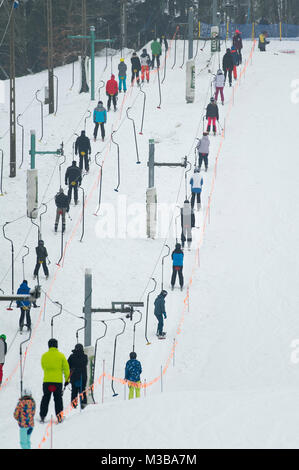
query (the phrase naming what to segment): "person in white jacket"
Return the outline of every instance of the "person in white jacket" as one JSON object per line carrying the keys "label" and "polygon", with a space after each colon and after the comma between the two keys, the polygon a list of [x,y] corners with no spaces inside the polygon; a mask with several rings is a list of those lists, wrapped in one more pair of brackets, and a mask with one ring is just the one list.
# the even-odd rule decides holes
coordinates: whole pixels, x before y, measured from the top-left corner
{"label": "person in white jacket", "polygon": [[222,105],[224,105],[224,93],[223,91],[225,83],[225,78],[223,73],[221,69],[219,69],[216,76],[214,78],[213,83],[214,81],[215,91],[215,100],[217,101],[219,93],[220,92],[221,97]]}
{"label": "person in white jacket", "polygon": [[191,190],[192,195],[191,196],[191,207],[193,210],[195,202],[195,197],[197,200],[197,210],[200,210],[201,202],[201,195],[203,183],[203,178],[202,174],[197,166],[194,170],[194,173],[190,180]]}
{"label": "person in white jacket", "polygon": [[208,136],[208,132],[203,132],[203,137],[200,139],[198,139],[199,141],[196,147],[196,148],[198,152],[199,159],[198,164],[198,168],[201,169],[202,162],[204,159],[205,167],[205,171],[207,171],[208,167],[208,160],[210,141]]}

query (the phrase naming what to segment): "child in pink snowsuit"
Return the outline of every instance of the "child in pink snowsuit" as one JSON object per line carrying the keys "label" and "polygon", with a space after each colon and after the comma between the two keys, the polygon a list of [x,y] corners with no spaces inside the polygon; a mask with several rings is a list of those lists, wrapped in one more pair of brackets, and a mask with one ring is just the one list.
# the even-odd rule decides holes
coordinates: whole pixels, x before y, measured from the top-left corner
{"label": "child in pink snowsuit", "polygon": [[219,69],[214,79],[215,91],[215,100],[217,101],[219,93],[220,92],[221,99],[222,103],[223,106],[224,104],[224,95],[223,91],[225,82],[225,78],[223,73],[221,69]]}

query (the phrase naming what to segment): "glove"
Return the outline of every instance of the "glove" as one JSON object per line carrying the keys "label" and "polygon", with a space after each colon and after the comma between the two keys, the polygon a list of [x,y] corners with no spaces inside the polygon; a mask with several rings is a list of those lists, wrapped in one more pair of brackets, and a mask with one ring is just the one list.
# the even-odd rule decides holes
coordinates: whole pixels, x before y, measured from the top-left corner
{"label": "glove", "polygon": [[30,435],[32,433],[33,429],[33,427],[29,427],[27,431],[27,435]]}

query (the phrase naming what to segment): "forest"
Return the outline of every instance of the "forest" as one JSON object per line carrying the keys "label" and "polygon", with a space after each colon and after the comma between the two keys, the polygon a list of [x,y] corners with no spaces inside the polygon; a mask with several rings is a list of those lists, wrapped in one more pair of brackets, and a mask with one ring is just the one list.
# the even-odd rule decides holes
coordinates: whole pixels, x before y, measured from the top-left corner
{"label": "forest", "polygon": [[[53,12],[53,33],[54,67],[76,60],[82,52],[81,42],[69,39],[67,35],[77,35],[88,30],[91,25],[95,26],[97,39],[113,39],[113,47],[120,47],[120,14],[122,1],[126,3],[126,17],[127,47],[137,49],[141,47],[155,36],[165,35],[172,36],[178,23],[186,22],[189,7],[194,7],[194,22],[200,21],[212,24],[212,0],[55,0],[0,0],[0,79],[9,78],[10,50],[10,20],[13,19],[15,26],[15,74],[19,76],[40,71],[47,68],[48,52],[47,5],[51,1]],[[249,23],[253,22],[267,24],[282,22],[292,24],[299,24],[298,0],[217,0],[217,9],[221,23],[228,21],[238,24]],[[105,46],[98,44],[98,52]],[[82,14],[84,7],[86,15]]]}

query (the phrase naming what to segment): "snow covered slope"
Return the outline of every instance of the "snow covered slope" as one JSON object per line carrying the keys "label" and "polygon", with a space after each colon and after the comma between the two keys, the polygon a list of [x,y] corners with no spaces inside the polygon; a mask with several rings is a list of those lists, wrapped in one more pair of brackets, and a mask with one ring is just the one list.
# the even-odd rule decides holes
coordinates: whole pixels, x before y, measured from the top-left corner
{"label": "snow covered slope", "polygon": [[[112,397],[111,380],[105,376],[103,405],[101,383],[95,389],[95,405],[69,413],[64,423],[54,427],[53,448],[167,448],[296,447],[298,367],[291,360],[291,343],[297,336],[296,324],[298,305],[298,202],[296,128],[298,105],[292,101],[291,82],[296,79],[296,63],[299,47],[296,42],[272,42],[265,55],[256,50],[238,86],[225,88],[226,105],[220,108],[220,124],[225,125],[225,137],[211,137],[210,166],[205,178],[202,209],[198,218],[191,252],[186,251],[184,268],[185,284],[189,286],[189,307],[185,302],[187,291],[176,290],[167,297],[166,341],[158,341],[155,336],[156,320],[153,314],[153,301],[161,286],[161,258],[175,243],[175,218],[185,197],[185,170],[156,168],[157,201],[171,206],[170,215],[162,237],[153,241],[145,238],[143,220],[147,177],[148,139],[156,139],[156,161],[178,162],[186,155],[193,165],[195,138],[202,135],[202,118],[211,93],[209,68],[215,73],[218,67],[218,56],[210,64],[208,46],[196,56],[196,97],[194,105],[185,103],[185,68],[183,64],[183,43],[178,40],[178,58],[173,69],[173,48],[167,63],[167,72],[162,87],[161,109],[157,108],[159,101],[158,76],[152,72],[150,83],[145,85],[146,105],[143,135],[139,135],[144,95],[135,87],[119,98],[117,113],[109,112],[106,142],[92,143],[92,161],[90,173],[82,181],[86,197],[84,238],[81,243],[81,205],[72,208],[67,222],[65,255],[62,268],[55,265],[60,257],[60,237],[53,232],[55,212],[54,197],[59,187],[59,164],[63,161],[55,156],[37,157],[40,203],[47,203],[47,211],[42,218],[42,235],[51,260],[49,281],[41,273],[42,295],[39,308],[31,311],[33,326],[31,341],[23,346],[24,385],[31,387],[39,411],[43,377],[39,360],[51,335],[51,317],[60,310],[53,302],[58,301],[63,305],[62,315],[54,320],[54,336],[59,340],[59,349],[68,357],[76,341],[76,331],[83,326],[84,272],[89,267],[93,274],[93,307],[106,307],[116,300],[146,301],[148,292],[153,288],[152,276],[157,280],[157,290],[150,298],[148,337],[151,344],[147,345],[144,333],[145,313],[136,328],[136,351],[143,367],[142,379],[154,383],[142,391],[142,399],[128,402],[126,388],[118,381],[113,382],[118,397]],[[26,217],[26,171],[29,166],[29,131],[34,128],[40,138],[40,107],[33,94],[47,83],[46,73],[17,79],[18,114],[25,129],[25,160],[15,179],[8,179],[8,105],[0,109],[1,145],[5,153],[3,189],[7,194],[0,198],[1,225],[7,221],[6,234],[15,243],[15,291],[22,279],[22,259],[25,244],[31,248],[25,260],[25,276],[31,286],[37,230]],[[78,82],[71,91],[71,65],[55,70],[59,83],[59,103],[56,116],[45,116],[43,141],[36,143],[40,150],[57,149],[63,140],[67,159],[62,168],[62,176],[73,158],[73,142],[84,126],[84,119],[94,107],[87,96],[78,94]],[[18,448],[18,429],[12,415],[20,391],[19,344],[27,337],[16,335],[19,310],[7,311],[4,303],[1,307],[0,330],[7,335],[9,352],[5,363],[0,405],[0,448]],[[107,334],[99,344],[95,376],[101,376],[105,359],[105,373],[112,374],[114,336],[122,330],[122,322],[111,316],[94,314],[92,344],[105,332],[101,320],[109,319]],[[122,379],[126,360],[133,344],[133,322],[127,320],[124,334],[118,338],[115,377]],[[2,237],[0,243],[0,286],[6,293],[11,291],[10,243]],[[31,439],[33,448],[50,448],[51,440],[45,433],[47,427],[37,422]],[[96,58],[97,82],[110,78],[110,63],[105,71],[105,58]],[[103,166],[102,205],[97,217],[99,169],[94,160],[95,152]],[[117,148],[109,136],[115,129],[114,139],[120,146],[121,176],[119,192],[114,191],[117,184]],[[125,115],[130,106],[129,116],[135,119],[141,164],[137,165],[132,123]],[[171,261],[165,258],[164,287],[169,288]],[[253,43],[244,41],[244,63],[250,53]],[[102,238],[103,221],[109,224],[110,238]],[[93,126],[90,117],[86,121],[87,135],[92,136]],[[18,131],[18,160],[21,164],[21,135]],[[116,73],[119,55],[112,58],[112,71]],[[67,389],[64,395],[65,408],[69,406],[70,393]],[[296,54],[282,54],[279,50],[296,49]],[[73,437],[80,426],[80,442]],[[83,332],[79,330],[79,341],[83,343]],[[55,413],[52,403],[48,415]],[[217,157],[216,180],[213,175]],[[175,340],[175,357],[171,357]]]}

